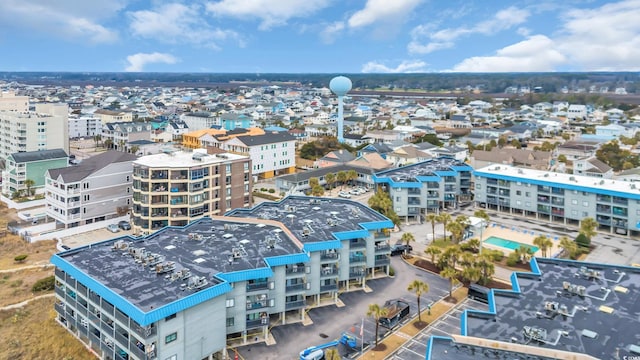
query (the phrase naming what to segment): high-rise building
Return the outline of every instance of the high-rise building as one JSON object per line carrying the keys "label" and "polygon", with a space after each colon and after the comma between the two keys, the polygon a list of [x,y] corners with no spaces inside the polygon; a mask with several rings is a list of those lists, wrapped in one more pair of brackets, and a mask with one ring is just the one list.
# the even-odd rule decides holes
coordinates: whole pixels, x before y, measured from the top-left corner
{"label": "high-rise building", "polygon": [[159,154],[144,156],[135,161],[133,165],[133,231],[138,234],[147,234],[166,226],[183,226],[196,219],[210,215],[221,215],[232,209],[251,206],[252,200],[251,196],[252,182],[250,157],[227,153],[209,154],[203,149],[197,149],[191,152],[168,150]]}
{"label": "high-rise building", "polygon": [[0,111],[6,111],[27,112],[29,109],[29,96],[16,96],[15,93],[10,91],[11,92],[0,92]]}

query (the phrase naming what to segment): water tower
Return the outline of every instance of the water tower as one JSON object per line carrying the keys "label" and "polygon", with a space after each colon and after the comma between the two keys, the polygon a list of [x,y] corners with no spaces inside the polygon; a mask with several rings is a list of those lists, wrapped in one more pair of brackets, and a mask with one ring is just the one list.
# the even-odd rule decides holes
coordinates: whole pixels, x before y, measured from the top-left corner
{"label": "water tower", "polygon": [[332,92],[336,94],[338,98],[338,120],[337,137],[339,142],[342,143],[344,142],[343,131],[343,124],[344,120],[343,115],[343,98],[346,94],[352,87],[352,83],[350,79],[346,77],[342,76],[338,76],[333,78],[330,82],[329,86]]}

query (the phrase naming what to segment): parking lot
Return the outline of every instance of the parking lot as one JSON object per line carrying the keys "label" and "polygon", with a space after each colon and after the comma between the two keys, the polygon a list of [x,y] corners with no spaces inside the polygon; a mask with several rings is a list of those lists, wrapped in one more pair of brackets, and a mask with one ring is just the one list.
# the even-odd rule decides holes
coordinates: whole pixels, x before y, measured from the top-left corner
{"label": "parking lot", "polygon": [[[293,324],[271,328],[271,332],[277,343],[276,345],[255,344],[238,348],[240,355],[246,359],[256,359],[259,353],[259,358],[264,360],[287,359],[299,359],[299,352],[310,346],[316,346],[339,338],[343,331],[349,331],[358,336],[358,347],[361,347],[360,328],[364,320],[364,328],[363,335],[365,347],[375,341],[375,323],[372,318],[366,316],[369,304],[375,303],[382,306],[387,299],[401,298],[410,304],[410,314],[403,323],[417,315],[417,300],[415,294],[407,290],[408,285],[415,279],[419,279],[428,284],[430,288],[429,292],[421,297],[421,310],[426,311],[426,305],[436,301],[448,295],[449,287],[448,281],[436,275],[415,268],[407,264],[399,257],[392,257],[392,265],[396,271],[396,276],[392,278],[384,278],[368,281],[367,284],[373,292],[366,293],[362,291],[349,292],[340,294],[340,300],[346,305],[343,307],[329,306],[310,310],[307,315],[314,321],[312,325]],[[355,358],[360,351],[356,351],[345,356],[343,358]],[[378,334],[382,336],[387,330],[381,326]]]}

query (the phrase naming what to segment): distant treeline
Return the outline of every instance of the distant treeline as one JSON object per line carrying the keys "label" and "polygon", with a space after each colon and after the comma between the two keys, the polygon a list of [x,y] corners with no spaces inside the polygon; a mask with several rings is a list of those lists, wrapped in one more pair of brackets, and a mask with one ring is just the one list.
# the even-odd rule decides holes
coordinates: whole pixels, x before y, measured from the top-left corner
{"label": "distant treeline", "polygon": [[32,84],[86,85],[84,84],[130,86],[136,84],[143,86],[177,86],[181,84],[185,86],[216,87],[225,88],[264,83],[292,82],[314,87],[328,86],[329,82],[336,75],[346,75],[352,80],[354,88],[369,90],[388,88],[399,90],[421,89],[432,92],[477,89],[485,93],[503,93],[507,87],[528,87],[533,91],[537,86],[542,93],[558,93],[565,87],[571,90],[580,88],[588,90],[590,86],[595,86],[598,90],[602,87],[608,87],[610,92],[619,87],[624,87],[629,94],[638,92],[639,88],[640,74],[636,72],[543,73],[435,73],[413,74],[304,74],[208,73],[123,73],[63,72],[0,72],[0,80]]}

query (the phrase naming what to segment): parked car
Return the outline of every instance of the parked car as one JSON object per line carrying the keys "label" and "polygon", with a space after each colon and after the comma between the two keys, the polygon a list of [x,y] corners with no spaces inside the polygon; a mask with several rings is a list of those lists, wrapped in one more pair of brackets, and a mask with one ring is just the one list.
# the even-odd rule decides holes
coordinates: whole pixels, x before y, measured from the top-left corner
{"label": "parked car", "polygon": [[396,244],[392,246],[391,247],[391,256],[394,256],[404,254],[406,249],[406,252],[411,252],[413,249],[411,245],[400,244]]}
{"label": "parked car", "polygon": [[107,226],[107,230],[113,233],[116,233],[120,231],[118,224],[110,224]]}
{"label": "parked car", "polygon": [[341,190],[338,194],[339,197],[346,198],[351,198],[351,196],[348,192],[342,191]]}
{"label": "parked car", "polygon": [[118,223],[118,227],[123,230],[131,230],[131,226],[129,222],[123,220]]}
{"label": "parked car", "polygon": [[361,193],[360,189],[354,188],[349,191],[349,194],[354,195],[360,195]]}

